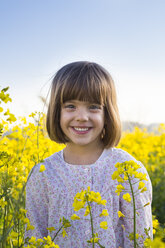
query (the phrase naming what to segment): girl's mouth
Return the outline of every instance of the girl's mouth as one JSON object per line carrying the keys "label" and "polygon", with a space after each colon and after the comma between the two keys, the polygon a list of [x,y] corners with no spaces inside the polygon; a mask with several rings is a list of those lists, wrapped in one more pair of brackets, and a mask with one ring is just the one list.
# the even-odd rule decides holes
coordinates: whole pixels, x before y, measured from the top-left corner
{"label": "girl's mouth", "polygon": [[76,133],[80,134],[84,134],[88,133],[88,131],[92,128],[90,127],[72,127],[72,128]]}

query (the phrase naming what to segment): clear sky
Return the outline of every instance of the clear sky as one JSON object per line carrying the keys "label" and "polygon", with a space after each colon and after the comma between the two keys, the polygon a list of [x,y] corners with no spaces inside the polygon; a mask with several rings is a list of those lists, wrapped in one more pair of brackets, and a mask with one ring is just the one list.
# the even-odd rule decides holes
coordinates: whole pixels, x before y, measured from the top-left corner
{"label": "clear sky", "polygon": [[10,94],[13,100],[9,106],[11,111],[18,116],[24,116],[36,110],[43,111],[43,104],[38,96],[46,97],[51,83],[51,79],[55,72],[62,66],[67,63],[79,60],[87,60],[96,62],[108,69],[115,81],[117,90],[119,108],[122,120],[136,121],[146,124],[161,122],[165,122],[165,21],[165,0],[0,0],[0,87],[10,86]]}

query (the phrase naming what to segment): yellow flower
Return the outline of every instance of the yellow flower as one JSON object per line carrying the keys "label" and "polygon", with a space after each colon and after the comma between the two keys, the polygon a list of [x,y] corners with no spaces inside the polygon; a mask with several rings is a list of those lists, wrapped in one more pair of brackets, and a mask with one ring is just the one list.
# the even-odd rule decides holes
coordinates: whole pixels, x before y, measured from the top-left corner
{"label": "yellow flower", "polygon": [[50,236],[49,235],[46,237],[44,237],[44,239],[46,243],[44,246],[44,248],[46,247],[47,248],[54,248],[52,247],[57,248],[59,248],[59,246],[57,245],[52,241]]}
{"label": "yellow flower", "polygon": [[29,241],[29,243],[31,243],[35,244],[36,242],[36,237],[32,236]]}
{"label": "yellow flower", "polygon": [[109,214],[107,209],[103,209],[101,215],[100,213],[100,217],[104,216],[108,216]]}
{"label": "yellow flower", "polygon": [[12,241],[14,246],[17,246],[18,244],[18,240],[14,240]]}
{"label": "yellow flower", "polygon": [[131,197],[129,193],[127,193],[123,195],[123,199],[128,202],[131,202]]}
{"label": "yellow flower", "polygon": [[[48,245],[44,245],[44,248],[50,248],[50,246]],[[32,248],[33,248],[33,247],[32,246]]]}
{"label": "yellow flower", "polygon": [[159,225],[159,223],[157,219],[155,219],[152,221],[153,227],[153,228],[157,229]]}
{"label": "yellow flower", "polygon": [[33,113],[33,112],[28,116],[31,117],[35,117],[36,113],[37,112]]}
{"label": "yellow flower", "polygon": [[5,199],[4,198],[0,199],[0,207],[3,208],[7,205],[7,201],[3,200]]}
{"label": "yellow flower", "polygon": [[90,186],[87,187],[87,192],[90,192]]}
{"label": "yellow flower", "polygon": [[28,218],[24,218],[23,220],[24,224],[26,224],[30,222]]}
{"label": "yellow flower", "polygon": [[[129,239],[132,240],[134,240],[134,233],[130,233],[129,235]],[[136,238],[137,240],[140,236],[137,232],[136,234]]]}
{"label": "yellow flower", "polygon": [[107,201],[106,200],[102,200],[101,199],[100,204],[106,206]]}
{"label": "yellow flower", "polygon": [[101,196],[99,192],[96,192],[92,191],[88,193],[88,199],[90,202],[94,202],[93,201],[99,204],[101,204]]}
{"label": "yellow flower", "polygon": [[94,243],[98,243],[100,239],[99,237],[98,239],[98,233],[96,233],[95,235],[94,233],[94,238],[90,238],[92,239],[87,241],[89,243],[93,243],[94,240]]}
{"label": "yellow flower", "polygon": [[[113,180],[117,179],[119,175],[118,171],[114,171],[111,177],[112,179]],[[116,165],[115,164],[115,166],[116,166]]]}
{"label": "yellow flower", "polygon": [[140,236],[137,232],[136,237],[137,240]]}
{"label": "yellow flower", "polygon": [[144,174],[141,172],[137,172],[137,170],[134,174],[136,179],[137,177],[138,179],[148,181],[147,177],[145,176],[147,176],[144,172]]}
{"label": "yellow flower", "polygon": [[123,183],[124,181],[122,177],[118,176],[117,180],[119,183]]}
{"label": "yellow flower", "polygon": [[84,200],[86,191],[82,190],[82,191],[77,193],[75,196],[75,198],[82,200]]}
{"label": "yellow flower", "polygon": [[90,212],[90,208],[92,207],[87,206],[86,209],[84,216],[87,216]]}
{"label": "yellow flower", "polygon": [[53,227],[48,227],[50,228],[45,228],[51,232],[57,230]]}
{"label": "yellow flower", "polygon": [[147,191],[147,188],[145,186],[141,191],[142,194],[143,192]]}
{"label": "yellow flower", "polygon": [[22,213],[25,213],[26,215],[27,211],[27,210],[19,208],[21,209],[18,210]]}
{"label": "yellow flower", "polygon": [[44,237],[44,241],[45,240],[47,244],[50,244],[52,241],[50,236],[49,235],[46,237]]}
{"label": "yellow flower", "polygon": [[130,167],[130,169],[129,167],[127,171],[130,177],[131,176],[133,175],[135,170],[133,169],[135,168]]}
{"label": "yellow flower", "polygon": [[146,238],[146,240],[144,242],[144,247],[147,247],[145,248],[151,247],[152,243],[152,240],[150,238]]}
{"label": "yellow flower", "polygon": [[118,217],[120,218],[121,217],[125,217],[125,215],[120,211],[118,211]]}
{"label": "yellow flower", "polygon": [[[100,239],[101,238],[95,237],[94,239],[94,243],[98,243],[98,242]],[[90,243],[93,243],[93,237],[90,241]]]}
{"label": "yellow flower", "polygon": [[42,238],[41,240],[40,238],[36,240],[37,245],[40,245],[40,243],[44,242]]}
{"label": "yellow flower", "polygon": [[127,181],[128,179],[128,175],[125,171],[124,173],[124,181]]}
{"label": "yellow flower", "polygon": [[85,201],[79,200],[75,198],[74,197],[74,201],[72,207],[73,205],[74,211],[78,211],[82,208],[83,208],[86,202]]}
{"label": "yellow flower", "polygon": [[39,171],[40,172],[42,172],[46,170],[45,166],[43,165],[41,165]]}
{"label": "yellow flower", "polygon": [[106,221],[104,221],[100,223],[100,227],[106,230],[108,227],[108,225]]}
{"label": "yellow flower", "polygon": [[63,237],[68,236],[65,229],[63,227],[62,229],[62,235]]}
{"label": "yellow flower", "polygon": [[74,213],[71,217],[71,220],[79,220],[81,218],[75,214]]}
{"label": "yellow flower", "polygon": [[17,238],[18,237],[18,233],[13,231],[12,230],[11,237],[13,238]]}
{"label": "yellow flower", "polygon": [[86,200],[85,196],[86,192],[87,191],[81,190],[83,191],[79,192],[75,195],[73,205],[72,205],[74,209],[74,211],[78,211],[85,206]]}
{"label": "yellow flower", "polygon": [[142,181],[141,182],[140,180],[138,189],[141,189],[145,187],[145,183]]}
{"label": "yellow flower", "polygon": [[28,223],[26,228],[27,232],[29,230],[34,230],[36,228]]}
{"label": "yellow flower", "polygon": [[116,186],[117,190],[114,192],[117,193],[118,197],[119,196],[123,189],[124,191],[125,187],[122,185],[120,184]]}

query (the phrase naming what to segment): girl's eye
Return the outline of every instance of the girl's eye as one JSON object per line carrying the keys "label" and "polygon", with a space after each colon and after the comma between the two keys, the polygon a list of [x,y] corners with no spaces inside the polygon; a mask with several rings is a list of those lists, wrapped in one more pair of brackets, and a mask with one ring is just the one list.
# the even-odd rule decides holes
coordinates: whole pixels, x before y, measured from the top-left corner
{"label": "girl's eye", "polygon": [[96,105],[92,104],[94,105],[90,105],[90,109],[96,110],[94,109],[98,110],[96,109],[101,109],[101,106],[100,105]]}
{"label": "girl's eye", "polygon": [[68,104],[64,106],[66,107],[64,108],[73,109],[76,107],[72,104]]}

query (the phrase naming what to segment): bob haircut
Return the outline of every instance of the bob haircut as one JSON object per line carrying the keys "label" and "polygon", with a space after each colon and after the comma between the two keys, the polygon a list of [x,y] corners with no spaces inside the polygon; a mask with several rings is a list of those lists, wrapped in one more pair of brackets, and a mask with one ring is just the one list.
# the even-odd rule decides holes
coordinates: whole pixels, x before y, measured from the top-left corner
{"label": "bob haircut", "polygon": [[103,105],[105,112],[105,134],[102,140],[105,148],[117,146],[121,137],[121,123],[118,110],[116,96],[116,92],[113,80],[110,74],[103,67],[98,64],[92,62],[82,61],[78,61],[66,65],[56,72],[52,82],[50,100],[47,113],[46,125],[48,134],[50,139],[58,143],[62,143],[64,144],[68,142],[67,138],[63,132],[60,126],[60,121],[61,105],[67,101],[71,100],[75,100],[86,101]]}

